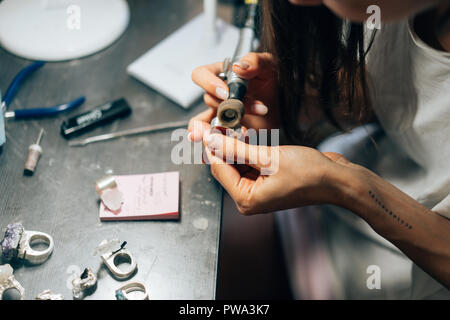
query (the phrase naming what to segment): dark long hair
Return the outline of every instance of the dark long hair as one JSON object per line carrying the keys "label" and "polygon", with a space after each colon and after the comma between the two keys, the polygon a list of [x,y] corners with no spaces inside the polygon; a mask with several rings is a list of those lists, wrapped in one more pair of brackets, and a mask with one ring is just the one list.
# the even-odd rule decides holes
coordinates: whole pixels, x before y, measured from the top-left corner
{"label": "dark long hair", "polygon": [[309,134],[299,126],[299,114],[308,109],[307,98],[312,95],[323,116],[336,128],[345,130],[347,120],[366,121],[371,114],[371,108],[366,75],[365,59],[366,55],[364,29],[362,24],[346,23],[325,6],[305,7],[292,5],[286,0],[262,0],[262,50],[273,53],[277,65],[279,85],[279,104],[281,123],[285,133],[292,142],[305,143],[305,137]]}

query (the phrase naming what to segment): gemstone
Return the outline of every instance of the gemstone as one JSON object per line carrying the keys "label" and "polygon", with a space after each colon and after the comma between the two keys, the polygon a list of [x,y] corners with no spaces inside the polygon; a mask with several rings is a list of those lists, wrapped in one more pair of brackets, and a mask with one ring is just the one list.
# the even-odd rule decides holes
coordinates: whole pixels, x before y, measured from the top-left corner
{"label": "gemstone", "polygon": [[4,261],[8,262],[14,258],[17,254],[20,241],[22,235],[24,231],[22,224],[18,223],[9,224],[6,228],[5,235],[3,240],[1,244],[2,252],[2,257]]}

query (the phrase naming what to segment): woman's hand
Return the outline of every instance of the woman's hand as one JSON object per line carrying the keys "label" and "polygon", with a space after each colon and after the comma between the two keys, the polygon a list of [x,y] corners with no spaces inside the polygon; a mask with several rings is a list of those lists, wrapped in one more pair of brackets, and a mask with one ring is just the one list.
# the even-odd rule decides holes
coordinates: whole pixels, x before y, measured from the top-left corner
{"label": "woman's hand", "polygon": [[[269,53],[250,53],[242,58],[240,62],[232,66],[234,72],[242,78],[249,80],[248,90],[243,102],[245,106],[245,115],[242,121],[242,125],[248,128],[259,129],[263,129],[279,128],[279,119],[277,107],[276,76],[274,65],[273,58]],[[204,98],[205,102],[211,109],[203,113],[192,119],[188,129],[191,133],[190,137],[192,141],[201,141],[205,127],[215,116],[218,105],[228,97],[228,87],[226,83],[217,76],[222,70],[223,63],[219,62],[213,64],[202,66],[195,69],[192,74],[192,80],[206,91]]]}
{"label": "woman's hand", "polygon": [[217,179],[233,198],[240,212],[244,214],[252,214],[270,212],[277,210],[322,203],[333,203],[342,198],[341,193],[345,190],[335,177],[339,175],[344,176],[346,171],[355,166],[340,155],[335,153],[323,153],[311,148],[296,146],[280,146],[274,147],[250,145],[236,139],[219,134],[212,134],[205,132],[204,141],[213,176]]}
{"label": "woman's hand", "polygon": [[[375,231],[395,245],[420,267],[448,288],[450,288],[450,220],[430,210],[369,170],[350,162],[337,153],[323,153],[311,148],[296,146],[287,146],[273,147],[250,145],[235,139],[219,134],[209,134],[205,132],[204,142],[212,173],[233,198],[240,212],[246,215],[268,212],[314,204],[334,204],[354,212],[367,222]],[[233,160],[241,164],[229,164]]]}

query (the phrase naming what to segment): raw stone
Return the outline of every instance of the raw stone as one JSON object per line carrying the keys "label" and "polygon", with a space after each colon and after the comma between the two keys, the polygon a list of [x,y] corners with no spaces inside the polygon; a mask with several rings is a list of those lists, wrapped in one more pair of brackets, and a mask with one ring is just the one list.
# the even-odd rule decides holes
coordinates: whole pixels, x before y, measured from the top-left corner
{"label": "raw stone", "polygon": [[2,257],[4,261],[8,262],[12,260],[17,255],[18,249],[20,242],[21,237],[24,231],[22,224],[18,223],[9,224],[6,228],[5,235],[3,240],[1,244],[2,252]]}

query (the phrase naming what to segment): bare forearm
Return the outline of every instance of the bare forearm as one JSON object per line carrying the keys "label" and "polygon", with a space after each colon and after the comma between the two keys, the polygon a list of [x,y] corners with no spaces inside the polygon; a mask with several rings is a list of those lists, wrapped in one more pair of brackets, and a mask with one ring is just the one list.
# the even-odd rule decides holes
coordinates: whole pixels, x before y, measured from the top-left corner
{"label": "bare forearm", "polygon": [[425,207],[389,183],[367,169],[354,165],[350,165],[344,174],[342,171],[336,181],[339,186],[342,195],[337,204],[350,210],[365,220],[375,231],[398,247],[402,251],[421,268],[447,287],[450,287],[450,221]]}

